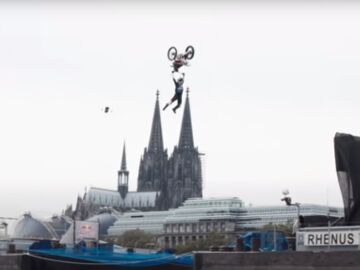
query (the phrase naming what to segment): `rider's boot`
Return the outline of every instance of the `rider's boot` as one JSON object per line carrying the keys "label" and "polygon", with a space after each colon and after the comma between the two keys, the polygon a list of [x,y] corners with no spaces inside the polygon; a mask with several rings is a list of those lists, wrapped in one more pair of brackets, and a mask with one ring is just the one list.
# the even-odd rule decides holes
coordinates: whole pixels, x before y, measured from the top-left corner
{"label": "rider's boot", "polygon": [[164,111],[169,105],[169,103],[167,103],[163,108]]}

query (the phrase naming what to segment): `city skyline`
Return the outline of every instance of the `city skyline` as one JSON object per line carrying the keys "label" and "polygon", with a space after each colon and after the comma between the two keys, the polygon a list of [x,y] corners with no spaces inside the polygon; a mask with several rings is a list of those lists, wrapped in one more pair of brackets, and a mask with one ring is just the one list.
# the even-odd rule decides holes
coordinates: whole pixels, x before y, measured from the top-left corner
{"label": "city skyline", "polygon": [[[203,166],[204,180],[203,197],[238,197],[248,205],[281,205],[282,189],[289,189],[293,200],[302,203],[343,206],[336,176],[333,141],[336,132],[360,134],[355,116],[360,114],[359,106],[360,38],[355,34],[360,24],[360,4],[349,1],[333,1],[325,5],[320,1],[311,2],[303,1],[239,2],[227,1],[220,3],[210,1],[205,4],[198,2],[130,2],[96,1],[67,3],[39,1],[28,3],[20,1],[16,3],[0,2],[0,114],[2,129],[0,136],[0,179],[2,186],[0,200],[0,216],[19,216],[27,210],[45,216],[60,212],[68,204],[75,204],[77,195],[82,195],[88,186],[116,189],[124,140],[126,144],[130,190],[136,190],[137,176],[140,158],[148,143],[156,94],[159,89],[160,108],[170,99],[174,91],[170,63],[166,56],[169,46],[176,46],[180,52],[190,45],[195,47],[195,55],[190,66],[182,69],[186,73],[185,85],[190,87],[190,103],[195,145],[204,156]],[[178,143],[183,107],[175,115],[171,110],[161,111],[164,145],[170,153]],[[104,113],[103,108],[109,106],[110,113]]]}

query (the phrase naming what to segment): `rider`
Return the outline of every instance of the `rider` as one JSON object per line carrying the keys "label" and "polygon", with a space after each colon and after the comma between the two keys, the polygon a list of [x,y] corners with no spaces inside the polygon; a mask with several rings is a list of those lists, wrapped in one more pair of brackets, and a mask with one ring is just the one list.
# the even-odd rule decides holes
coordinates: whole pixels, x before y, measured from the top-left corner
{"label": "rider", "polygon": [[174,74],[177,70],[177,69],[173,71],[172,72],[173,76],[173,80],[175,84],[175,94],[171,99],[163,108],[164,111],[170,104],[171,104],[175,101],[177,101],[177,105],[172,109],[175,114],[176,112],[176,110],[181,106],[182,100],[183,87],[185,74],[183,73],[182,72],[182,77],[176,80],[174,76]]}
{"label": "rider", "polygon": [[173,62],[173,67],[175,72],[178,72],[179,68],[180,68],[184,65],[188,65],[188,62],[187,62],[182,54],[180,54]]}

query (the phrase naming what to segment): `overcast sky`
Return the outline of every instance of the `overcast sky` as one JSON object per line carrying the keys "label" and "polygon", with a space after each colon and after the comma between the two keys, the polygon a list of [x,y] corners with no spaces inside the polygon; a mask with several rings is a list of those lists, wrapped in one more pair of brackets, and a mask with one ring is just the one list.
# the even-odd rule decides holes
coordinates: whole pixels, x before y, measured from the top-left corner
{"label": "overcast sky", "polygon": [[[194,45],[196,52],[190,66],[182,69],[186,73],[185,86],[190,86],[190,101],[195,143],[205,155],[204,166],[204,197],[220,197],[235,196],[252,205],[279,205],[283,189],[288,189],[295,202],[342,206],[335,168],[333,138],[337,131],[359,135],[360,95],[360,5],[350,1],[311,2],[265,1],[190,2],[192,1],[154,2],[77,1],[31,2],[20,1],[15,3],[0,2],[0,204],[0,216],[19,216],[27,210],[46,217],[59,212],[68,204],[75,204],[77,194],[83,195],[85,188],[90,186],[117,189],[117,171],[120,167],[123,141],[126,141],[128,168],[130,172],[130,190],[135,190],[140,157],[148,144],[157,88],[160,92],[160,106],[164,105],[174,93],[170,64],[166,56],[169,46],[176,46],[180,52],[188,45]],[[165,147],[171,153],[179,138],[183,107],[174,115],[171,109],[161,113]],[[109,105],[113,111],[106,115],[100,109]]]}

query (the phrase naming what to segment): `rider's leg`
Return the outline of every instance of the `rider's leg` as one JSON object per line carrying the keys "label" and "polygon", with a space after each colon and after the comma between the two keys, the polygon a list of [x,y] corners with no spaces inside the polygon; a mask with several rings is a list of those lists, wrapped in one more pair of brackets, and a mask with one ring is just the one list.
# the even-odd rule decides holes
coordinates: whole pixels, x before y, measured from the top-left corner
{"label": "rider's leg", "polygon": [[177,98],[177,105],[172,109],[175,114],[176,112],[176,110],[181,106],[182,100],[182,95],[178,95]]}
{"label": "rider's leg", "polygon": [[170,104],[172,104],[176,99],[177,101],[177,98],[175,94],[168,103],[167,102],[163,108],[164,111]]}

